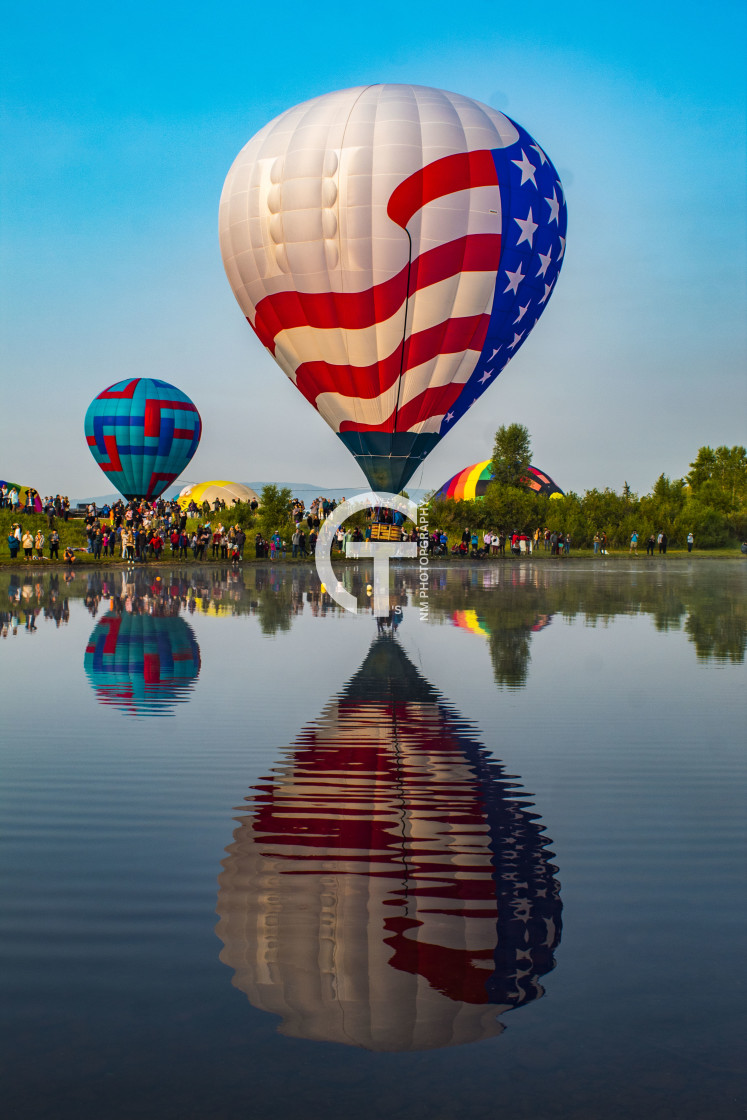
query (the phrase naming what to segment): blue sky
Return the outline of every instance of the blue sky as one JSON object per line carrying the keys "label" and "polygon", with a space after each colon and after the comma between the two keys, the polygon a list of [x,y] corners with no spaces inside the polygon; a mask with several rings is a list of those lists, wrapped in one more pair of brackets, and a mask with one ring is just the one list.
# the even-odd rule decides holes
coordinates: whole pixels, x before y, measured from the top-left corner
{"label": "blue sky", "polygon": [[223,273],[217,238],[218,201],[227,169],[249,136],[285,108],[328,90],[386,80],[435,85],[484,100],[518,120],[548,152],[563,178],[570,213],[566,259],[556,290],[538,327],[491,390],[436,449],[412,485],[437,486],[462,466],[489,456],[497,425],[518,420],[532,433],[533,459],[567,490],[606,485],[648,491],[659,473],[681,475],[701,444],[746,443],[747,257],[745,222],[745,16],[743,3],[634,3],[591,11],[588,4],[422,3],[351,6],[135,3],[115,10],[90,3],[18,5],[6,10],[0,57],[0,360],[4,422],[0,474],[79,496],[109,489],[82,438],[87,403],[105,386],[126,376],[147,375],[171,380],[191,396],[204,418],[204,439],[185,477],[296,480],[349,487],[365,481],[341,443],[263,351],[242,316]]}

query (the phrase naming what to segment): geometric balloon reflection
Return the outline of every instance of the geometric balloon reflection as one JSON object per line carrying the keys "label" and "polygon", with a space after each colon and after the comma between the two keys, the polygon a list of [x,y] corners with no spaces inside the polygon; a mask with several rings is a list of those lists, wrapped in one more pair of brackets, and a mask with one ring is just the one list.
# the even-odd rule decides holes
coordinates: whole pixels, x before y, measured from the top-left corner
{"label": "geometric balloon reflection", "polygon": [[396,640],[382,635],[375,640],[362,667],[336,699],[303,731],[284,762],[252,793],[219,877],[217,934],[224,944],[220,959],[234,970],[233,982],[257,1008],[281,1016],[280,1033],[385,1051],[406,1051],[460,1045],[501,1033],[500,1015],[544,995],[539,979],[552,969],[561,931],[561,903],[547,838],[524,793],[475,737],[475,728],[463,721],[414,667]]}
{"label": "geometric balloon reflection", "polygon": [[112,705],[131,714],[153,716],[173,715],[173,704],[188,701],[200,668],[200,651],[192,629],[185,620],[177,616],[159,616],[109,612],[98,621],[89,639],[84,658],[84,669],[101,703]]}

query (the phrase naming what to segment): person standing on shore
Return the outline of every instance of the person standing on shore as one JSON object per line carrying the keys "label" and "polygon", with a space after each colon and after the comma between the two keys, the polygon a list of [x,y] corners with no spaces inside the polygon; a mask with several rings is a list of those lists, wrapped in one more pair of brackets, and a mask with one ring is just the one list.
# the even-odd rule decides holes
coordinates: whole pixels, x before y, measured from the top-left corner
{"label": "person standing on shore", "polygon": [[637,553],[638,541],[638,535],[636,531],[633,531],[630,541],[630,547],[629,549],[630,553]]}
{"label": "person standing on shore", "polygon": [[652,533],[647,540],[646,551],[647,555],[654,556],[655,544],[655,538]]}
{"label": "person standing on shore", "polygon": [[691,530],[687,536],[687,547],[688,553],[691,553],[694,543],[694,536]]}
{"label": "person standing on shore", "polygon": [[49,540],[50,559],[59,559],[58,551],[59,547],[60,539],[58,531],[56,529],[52,529]]}

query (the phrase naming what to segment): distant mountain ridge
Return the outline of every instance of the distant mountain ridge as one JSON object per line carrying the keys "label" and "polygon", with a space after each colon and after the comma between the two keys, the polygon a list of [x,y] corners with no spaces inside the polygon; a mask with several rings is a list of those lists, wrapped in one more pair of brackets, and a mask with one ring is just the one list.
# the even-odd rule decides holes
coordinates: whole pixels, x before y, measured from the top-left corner
{"label": "distant mountain ridge", "polygon": [[[288,482],[269,483],[265,480],[242,483],[259,493],[265,485],[272,484],[290,489],[293,497],[304,501],[306,507],[318,496],[331,498],[339,502],[343,497],[350,498],[356,494],[364,492],[365,484],[357,484],[346,487],[328,487],[306,483]],[[117,492],[106,494],[71,498],[71,507],[95,502],[98,507],[115,502],[121,497]],[[179,480],[179,482],[165,491],[164,496],[168,501],[177,496],[185,486],[195,484],[196,480]],[[408,489],[407,492],[412,500],[419,502],[429,491],[425,489]]]}

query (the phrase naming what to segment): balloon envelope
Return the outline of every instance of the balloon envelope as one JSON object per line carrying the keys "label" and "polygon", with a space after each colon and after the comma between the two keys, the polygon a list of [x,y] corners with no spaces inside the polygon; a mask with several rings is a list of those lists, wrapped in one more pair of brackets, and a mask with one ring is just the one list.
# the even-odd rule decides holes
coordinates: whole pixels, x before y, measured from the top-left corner
{"label": "balloon envelope", "polygon": [[254,500],[259,500],[256,492],[243,484],[222,480],[214,480],[195,484],[185,487],[180,493],[178,500],[180,507],[185,511],[189,506],[190,502],[194,501],[199,507],[206,500],[211,506],[216,499],[224,500],[229,510],[234,501],[247,502]]}
{"label": "balloon envelope", "polygon": [[399,491],[425,457],[495,379],[526,338],[545,307],[556,280],[565,249],[566,212],[562,188],[553,165],[529,134],[504,115],[465,96],[412,85],[375,85],[329,93],[286,111],[256,134],[238,155],[226,179],[220,206],[220,245],[229,282],[249,323],[283,370],[353,453],[373,487]]}
{"label": "balloon envelope", "polygon": [[31,501],[36,512],[42,512],[43,507],[41,499],[36,489],[25,484],[21,484],[7,480],[0,480],[0,487],[6,485],[8,492],[15,489],[19,498],[19,507],[23,508],[26,506],[29,493],[31,494]]}
{"label": "balloon envelope", "polygon": [[[450,478],[434,495],[434,500],[471,500],[484,496],[488,485],[492,479],[491,459],[468,466]],[[529,466],[526,477],[520,480],[521,485],[528,490],[551,497],[564,497],[563,492],[549,476],[534,466]]]}
{"label": "balloon envelope", "polygon": [[201,434],[201,420],[195,405],[185,393],[165,381],[147,378],[134,378],[114,384],[96,397],[87,410],[85,421],[85,435],[93,457],[116,488],[127,498],[155,498],[171,485],[188,464],[197,449]]}
{"label": "balloon envelope", "polygon": [[84,658],[85,671],[101,703],[111,705],[131,714],[145,716],[172,715],[174,704],[189,700],[200,669],[200,650],[192,629],[186,621],[179,617],[110,612],[99,619],[89,639]]}
{"label": "balloon envelope", "polygon": [[540,978],[551,970],[561,933],[561,903],[547,836],[526,795],[474,736],[474,732],[418,671],[394,639],[377,637],[361,669],[254,791],[250,814],[241,819],[219,880],[217,933],[224,944],[221,960],[235,970],[233,982],[259,1008],[282,1016],[282,1034],[384,1051],[420,1050],[469,1043],[501,1033],[500,1014],[543,996]]}

